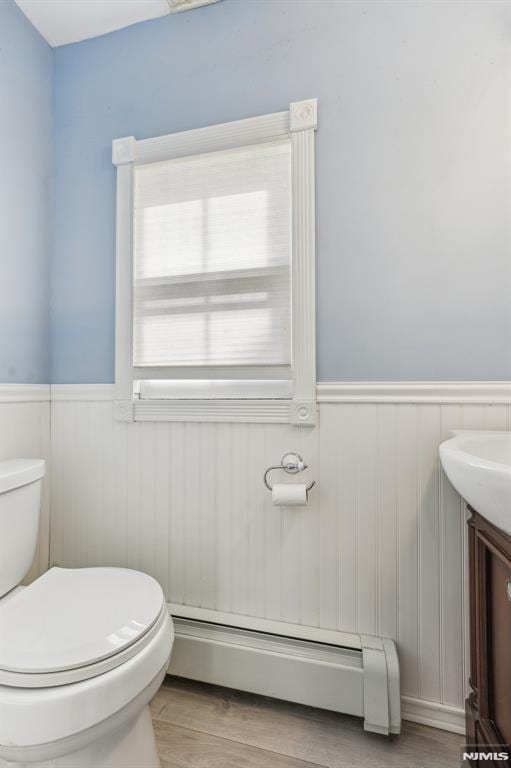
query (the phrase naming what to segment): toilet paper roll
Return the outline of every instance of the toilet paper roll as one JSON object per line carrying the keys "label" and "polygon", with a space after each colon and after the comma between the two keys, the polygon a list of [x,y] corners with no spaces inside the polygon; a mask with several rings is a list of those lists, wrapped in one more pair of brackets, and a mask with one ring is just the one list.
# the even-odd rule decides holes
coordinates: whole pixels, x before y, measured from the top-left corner
{"label": "toilet paper roll", "polygon": [[272,491],[272,504],[278,506],[302,506],[307,505],[307,492],[305,484],[274,484]]}

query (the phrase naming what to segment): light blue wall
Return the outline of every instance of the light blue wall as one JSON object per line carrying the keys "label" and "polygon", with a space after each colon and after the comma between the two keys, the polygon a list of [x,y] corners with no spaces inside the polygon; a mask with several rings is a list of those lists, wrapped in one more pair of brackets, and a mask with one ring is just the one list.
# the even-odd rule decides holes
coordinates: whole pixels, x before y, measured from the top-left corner
{"label": "light blue wall", "polygon": [[49,381],[49,262],[51,229],[52,133],[52,50],[11,0],[1,0],[0,5],[0,383],[43,383]]}
{"label": "light blue wall", "polygon": [[99,38],[55,50],[55,89],[56,205],[51,302],[52,380],[56,382],[111,382],[114,375],[114,248],[115,176],[111,161],[111,139],[128,135],[142,138],[284,109],[292,101],[317,95],[320,108],[317,140],[318,306],[318,379],[323,380],[505,379],[511,377],[511,341],[507,174],[509,4],[499,0],[403,2],[399,0],[225,0],[220,4],[142,24]]}

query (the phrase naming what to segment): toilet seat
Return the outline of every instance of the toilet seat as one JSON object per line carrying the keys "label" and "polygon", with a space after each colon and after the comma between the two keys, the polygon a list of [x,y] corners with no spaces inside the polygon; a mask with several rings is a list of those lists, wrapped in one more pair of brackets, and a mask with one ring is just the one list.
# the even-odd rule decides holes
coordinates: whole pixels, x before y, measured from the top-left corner
{"label": "toilet seat", "polygon": [[113,669],[139,654],[150,643],[164,623],[167,611],[161,587],[155,580],[143,573],[121,568],[97,568],[75,569],[53,568],[11,599],[0,603],[0,685],[24,688],[52,687],[86,680]]}
{"label": "toilet seat", "polygon": [[159,632],[168,619],[168,611],[164,605],[156,622],[140,639],[122,651],[106,659],[83,667],[46,673],[26,673],[10,671],[0,669],[0,686],[8,686],[18,688],[49,688],[87,680],[116,668],[141,652]]}

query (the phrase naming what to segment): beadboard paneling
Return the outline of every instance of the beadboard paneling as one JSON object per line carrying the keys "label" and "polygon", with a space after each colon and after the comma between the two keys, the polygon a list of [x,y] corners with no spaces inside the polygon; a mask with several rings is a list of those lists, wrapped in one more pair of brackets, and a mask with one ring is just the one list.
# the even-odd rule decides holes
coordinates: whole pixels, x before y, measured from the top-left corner
{"label": "beadboard paneling", "polygon": [[[505,404],[414,402],[323,402],[317,429],[277,424],[137,422],[124,424],[113,419],[111,402],[98,400],[75,402],[69,399],[52,402],[52,562],[67,566],[110,564],[138,568],[154,575],[162,584],[169,602],[231,613],[344,631],[392,636],[399,644],[403,696],[453,707],[462,707],[466,675],[464,651],[467,603],[464,586],[465,550],[464,506],[439,468],[438,446],[453,428],[510,428],[510,406]],[[306,478],[318,480],[307,508],[275,508],[262,481],[263,471],[287,450],[298,450],[310,465]]]}
{"label": "beadboard paneling", "polygon": [[43,481],[39,541],[32,567],[27,577],[27,582],[32,580],[48,569],[49,557],[49,535],[50,521],[49,506],[50,472],[49,468],[50,450],[50,413],[49,388],[38,385],[0,385],[0,460],[16,458],[44,458],[47,462],[47,473]]}
{"label": "beadboard paneling", "polygon": [[318,624],[319,550],[314,544],[317,495],[313,490],[309,507],[282,511],[272,506],[271,498],[261,479],[268,464],[278,462],[287,449],[298,450],[311,466],[306,475],[313,478],[317,468],[318,431],[311,428],[263,424],[161,423],[146,422],[122,423],[112,420],[112,402],[56,402],[52,403],[52,453],[54,462],[52,500],[52,561],[71,566],[108,563],[142,569],[157,576],[171,602],[300,623]]}

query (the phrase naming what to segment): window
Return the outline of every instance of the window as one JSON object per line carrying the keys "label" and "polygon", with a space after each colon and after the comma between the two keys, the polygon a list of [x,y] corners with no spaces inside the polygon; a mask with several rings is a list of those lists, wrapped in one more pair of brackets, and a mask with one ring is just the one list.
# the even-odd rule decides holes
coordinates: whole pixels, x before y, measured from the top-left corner
{"label": "window", "polygon": [[223,369],[251,367],[266,368],[269,376],[276,368],[279,375],[291,375],[291,290],[290,141],[287,139],[135,167],[134,200],[134,307],[133,350],[134,366],[147,369],[158,367],[172,368],[175,375],[186,377],[188,368],[202,367],[210,378],[226,378]]}
{"label": "window", "polygon": [[316,101],[294,103],[287,112],[140,141],[131,137],[113,141],[113,159],[117,172],[116,416],[125,420],[163,419],[289,421],[301,424],[315,423],[314,311],[314,132],[316,125]]}

